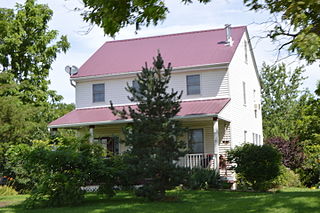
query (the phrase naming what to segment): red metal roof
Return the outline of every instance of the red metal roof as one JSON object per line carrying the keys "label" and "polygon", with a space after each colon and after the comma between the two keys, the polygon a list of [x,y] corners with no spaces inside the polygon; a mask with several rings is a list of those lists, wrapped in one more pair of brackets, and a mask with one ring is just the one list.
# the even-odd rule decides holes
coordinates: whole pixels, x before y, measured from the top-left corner
{"label": "red metal roof", "polygon": [[[87,125],[94,125],[106,123],[119,120],[124,121],[113,115],[110,109],[106,107],[100,107],[98,108],[94,108],[76,109],[72,111],[52,122],[49,125],[50,128],[61,127],[84,126]],[[186,101],[181,103],[181,111],[178,113],[178,117],[186,117],[194,115],[217,115],[225,106],[229,101],[229,97],[224,99],[216,99],[193,101]],[[127,106],[116,107],[120,109]],[[130,105],[134,107],[134,105]]]}
{"label": "red metal roof", "polygon": [[191,32],[167,35],[124,40],[112,41],[107,42],[92,55],[80,68],[77,74],[72,76],[72,78],[91,76],[95,76],[111,74],[116,74],[136,71],[140,71],[142,66],[147,62],[149,66],[152,65],[152,59],[154,55],[155,57],[159,49],[166,63],[170,62],[174,68],[207,65],[225,63],[230,63],[241,38],[246,29],[245,25],[240,27],[231,27],[231,34],[234,42],[232,46],[228,46],[223,43],[226,39],[225,29],[219,29]]}

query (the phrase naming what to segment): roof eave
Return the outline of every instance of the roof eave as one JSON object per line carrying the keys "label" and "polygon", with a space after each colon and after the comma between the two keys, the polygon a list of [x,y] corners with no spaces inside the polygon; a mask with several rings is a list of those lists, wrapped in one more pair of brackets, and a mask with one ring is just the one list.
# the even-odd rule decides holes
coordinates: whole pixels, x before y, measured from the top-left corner
{"label": "roof eave", "polygon": [[[213,70],[220,69],[227,69],[230,63],[231,62],[222,62],[220,63],[208,64],[193,66],[174,67],[173,69],[174,73],[186,72],[193,71],[201,71],[210,70],[215,69]],[[100,80],[104,78],[114,78],[123,77],[134,76],[142,71],[130,71],[132,72],[114,73],[101,75],[97,75],[78,77],[72,77],[71,75],[70,79],[74,81],[89,80],[94,80],[98,79]]]}
{"label": "roof eave", "polygon": [[[67,124],[51,125],[47,126],[52,129],[57,128],[76,128],[93,125],[100,125],[117,124],[121,124],[130,123],[134,121],[131,119],[127,119],[125,120],[111,120],[107,121],[89,122],[77,123]],[[217,115],[219,114],[196,114],[192,115],[182,116],[177,116],[173,118],[179,120],[190,119],[194,119],[211,117],[223,119]],[[225,120],[224,118],[223,120]]]}

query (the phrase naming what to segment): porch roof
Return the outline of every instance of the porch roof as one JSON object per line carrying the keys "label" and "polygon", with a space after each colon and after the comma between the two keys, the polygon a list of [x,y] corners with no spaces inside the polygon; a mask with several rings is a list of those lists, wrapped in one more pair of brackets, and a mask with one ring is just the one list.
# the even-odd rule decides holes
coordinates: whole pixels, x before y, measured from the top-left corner
{"label": "porch roof", "polygon": [[[98,107],[96,108],[90,108],[76,109],[68,113],[54,121],[49,124],[49,128],[68,128],[84,126],[93,125],[113,124],[120,123],[126,123],[131,121],[131,119],[121,119],[113,114],[111,110],[107,107]],[[188,118],[194,118],[208,116],[217,116],[230,100],[228,97],[223,99],[215,99],[203,100],[189,101],[185,101],[181,103],[181,109],[176,117],[177,119]],[[116,108],[120,110],[124,108],[128,108],[129,104],[126,106],[117,106]],[[130,105],[133,109],[137,105]]]}

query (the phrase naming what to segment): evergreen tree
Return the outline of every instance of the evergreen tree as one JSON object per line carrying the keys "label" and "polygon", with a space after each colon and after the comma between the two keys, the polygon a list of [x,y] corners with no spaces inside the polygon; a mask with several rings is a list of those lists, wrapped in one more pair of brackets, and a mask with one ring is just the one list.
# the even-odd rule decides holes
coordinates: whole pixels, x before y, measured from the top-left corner
{"label": "evergreen tree", "polygon": [[165,68],[163,60],[159,52],[153,63],[154,68],[148,68],[147,64],[137,76],[136,82],[136,86],[127,84],[126,90],[133,96],[127,98],[132,102],[137,103],[137,107],[130,107],[119,111],[111,104],[111,108],[115,114],[120,114],[122,118],[130,118],[134,121],[124,129],[125,143],[130,149],[128,152],[129,156],[128,161],[132,177],[136,177],[145,184],[137,193],[138,196],[146,197],[152,200],[164,198],[166,190],[176,186],[177,172],[178,170],[175,162],[184,154],[185,142],[178,139],[184,134],[185,130],[178,121],[173,119],[181,109],[180,104],[180,100],[182,93],[169,89],[168,85],[170,81],[172,69],[170,63]]}

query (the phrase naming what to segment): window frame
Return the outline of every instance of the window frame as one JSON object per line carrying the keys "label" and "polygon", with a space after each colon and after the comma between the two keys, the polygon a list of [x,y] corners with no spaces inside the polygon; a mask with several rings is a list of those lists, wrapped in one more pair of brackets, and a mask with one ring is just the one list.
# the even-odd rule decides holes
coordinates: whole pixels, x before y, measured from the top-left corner
{"label": "window frame", "polygon": [[[195,74],[191,75],[186,75],[186,85],[187,95],[200,95],[201,93],[201,75],[199,74]],[[199,78],[199,85],[195,84],[197,85],[190,85],[189,82],[189,78],[194,77],[195,77],[198,76]],[[198,93],[191,93],[189,88],[193,86],[193,87],[198,86],[199,88],[199,89]]]}
{"label": "window frame", "polygon": [[[97,84],[92,84],[92,102],[94,103],[105,102],[105,84],[103,83],[99,83]],[[103,92],[101,91],[96,91],[95,88],[96,86],[100,86],[103,85]],[[103,100],[97,100],[97,97],[94,95],[100,95],[103,94]]]}

